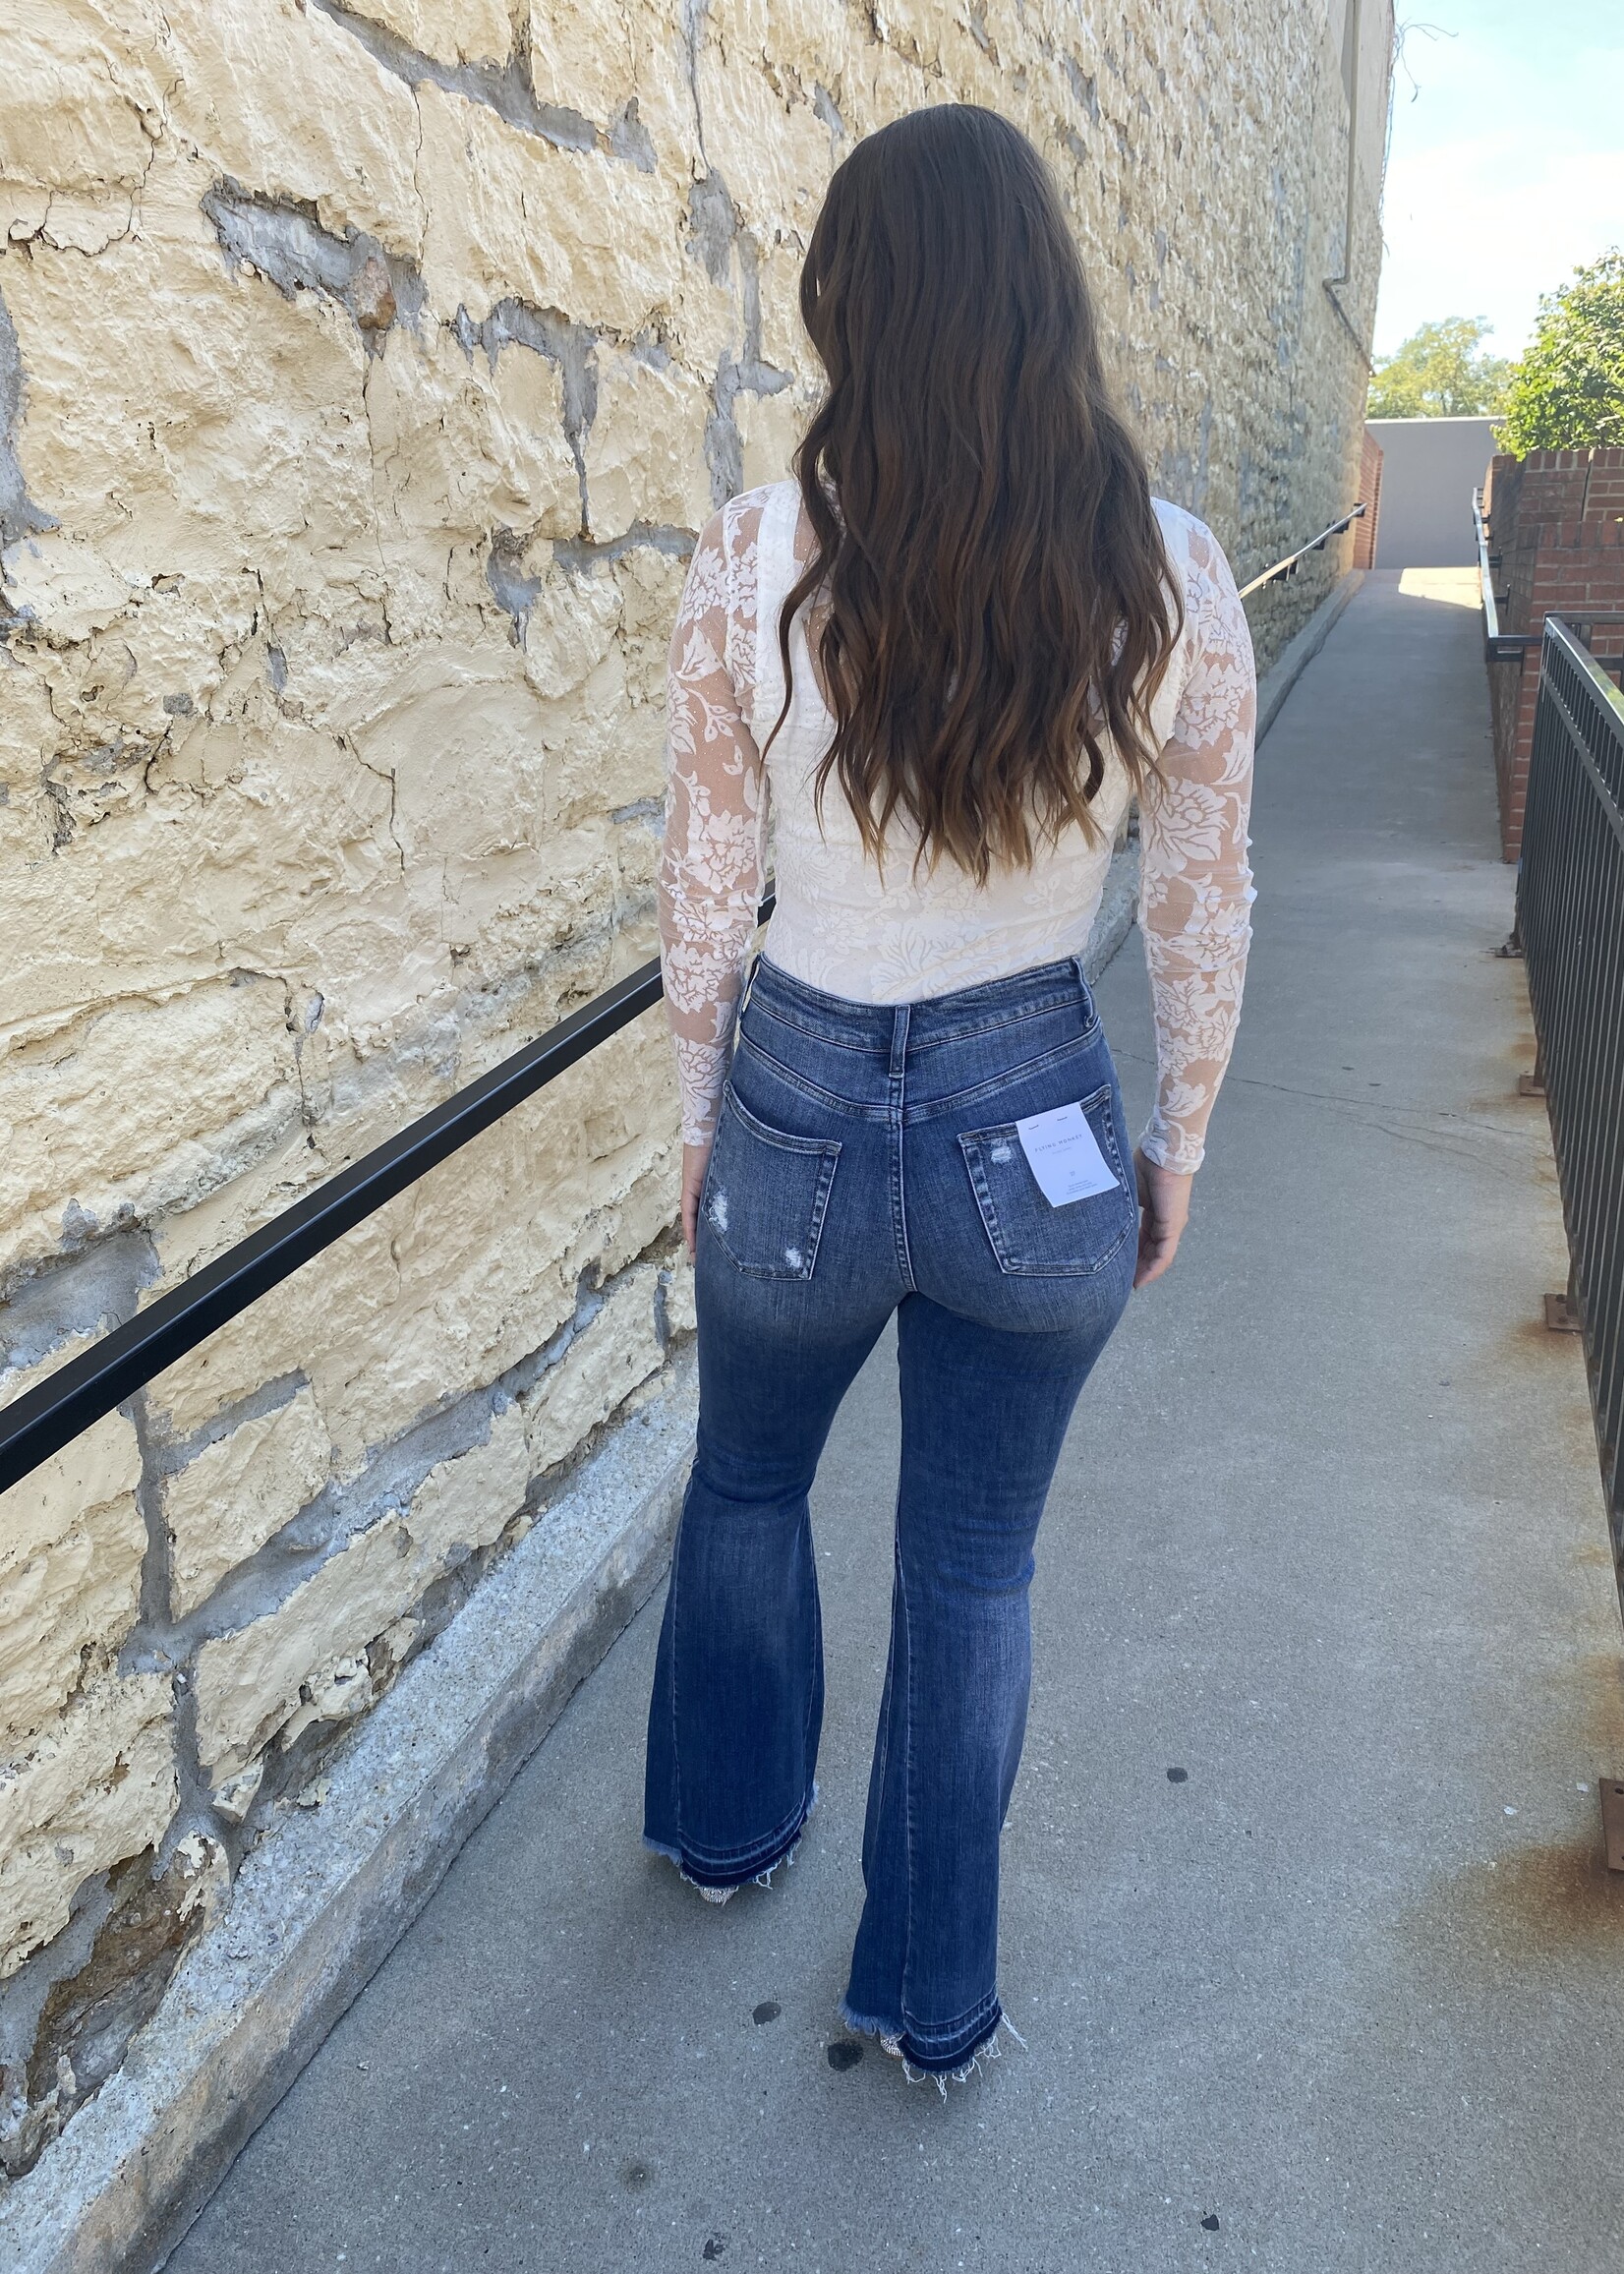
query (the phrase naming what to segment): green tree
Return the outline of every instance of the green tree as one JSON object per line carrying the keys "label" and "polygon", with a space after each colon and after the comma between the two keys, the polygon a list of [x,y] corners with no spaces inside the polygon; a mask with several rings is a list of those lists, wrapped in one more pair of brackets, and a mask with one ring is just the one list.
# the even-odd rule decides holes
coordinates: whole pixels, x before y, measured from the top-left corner
{"label": "green tree", "polygon": [[1535,449],[1624,445],[1624,254],[1615,249],[1591,265],[1577,267],[1571,281],[1540,300],[1534,337],[1514,371],[1497,437],[1502,447],[1520,456]]}
{"label": "green tree", "polygon": [[1481,320],[1454,318],[1421,325],[1393,354],[1378,364],[1370,381],[1366,415],[1371,418],[1403,418],[1493,415],[1501,410],[1511,367],[1507,361],[1478,352],[1490,327]]}

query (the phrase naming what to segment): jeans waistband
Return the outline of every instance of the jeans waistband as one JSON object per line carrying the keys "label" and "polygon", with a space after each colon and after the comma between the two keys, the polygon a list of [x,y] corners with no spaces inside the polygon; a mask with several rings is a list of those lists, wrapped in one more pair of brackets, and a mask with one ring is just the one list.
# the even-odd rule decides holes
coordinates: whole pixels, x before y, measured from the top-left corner
{"label": "jeans waistband", "polygon": [[785,972],[764,954],[756,958],[745,1000],[791,1024],[840,1046],[888,1056],[902,1020],[909,1048],[965,1038],[1046,1011],[1079,1006],[1085,1026],[1093,1023],[1097,1014],[1078,955],[941,995],[892,1005],[860,1002],[827,993]]}

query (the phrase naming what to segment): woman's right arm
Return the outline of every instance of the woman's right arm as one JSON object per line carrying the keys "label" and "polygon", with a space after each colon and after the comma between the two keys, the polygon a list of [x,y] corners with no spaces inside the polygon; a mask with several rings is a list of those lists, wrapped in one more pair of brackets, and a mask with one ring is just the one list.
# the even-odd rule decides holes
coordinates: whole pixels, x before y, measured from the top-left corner
{"label": "woman's right arm", "polygon": [[699,538],[687,575],[667,660],[667,809],[659,886],[659,915],[666,1001],[675,1046],[682,1117],[684,1233],[692,1251],[698,1195],[725,1077],[745,963],[762,889],[766,804],[764,769],[749,723],[754,633],[754,553],[760,514],[734,502],[713,518]]}
{"label": "woman's right arm", "polygon": [[1255,715],[1255,671],[1247,622],[1224,553],[1204,525],[1192,521],[1186,532],[1185,594],[1189,665],[1171,735],[1159,755],[1159,780],[1148,784],[1141,801],[1141,876],[1139,917],[1150,975],[1157,1042],[1158,1080],[1155,1110],[1139,1144],[1138,1165],[1143,1218],[1137,1286],[1168,1268],[1188,1214],[1190,1181],[1203,1156],[1207,1124],[1230,1058],[1241,1007],[1254,896],[1247,853]]}

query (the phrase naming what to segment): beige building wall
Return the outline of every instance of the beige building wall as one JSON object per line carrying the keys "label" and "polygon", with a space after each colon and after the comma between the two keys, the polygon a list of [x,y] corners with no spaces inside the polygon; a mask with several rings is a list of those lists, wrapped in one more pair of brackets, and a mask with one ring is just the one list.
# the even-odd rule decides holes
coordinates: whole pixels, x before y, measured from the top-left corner
{"label": "beige building wall", "polygon": [[[8,1397],[653,952],[664,649],[693,533],[731,490],[782,474],[818,383],[796,314],[796,276],[825,180],[855,138],[915,105],[954,96],[996,106],[1031,132],[1055,165],[1094,281],[1116,376],[1164,492],[1212,521],[1244,578],[1344,512],[1356,490],[1391,30],[1388,1],[1247,0],[0,0],[0,1399]],[[161,1966],[272,1807],[527,1525],[595,1432],[655,1386],[691,1314],[677,1246],[674,1084],[656,1015],[432,1176],[0,1503],[0,2158],[20,2169],[87,2084],[29,2063],[40,2013],[90,1967]],[[1258,609],[1265,655],[1311,607],[1340,554]]]}

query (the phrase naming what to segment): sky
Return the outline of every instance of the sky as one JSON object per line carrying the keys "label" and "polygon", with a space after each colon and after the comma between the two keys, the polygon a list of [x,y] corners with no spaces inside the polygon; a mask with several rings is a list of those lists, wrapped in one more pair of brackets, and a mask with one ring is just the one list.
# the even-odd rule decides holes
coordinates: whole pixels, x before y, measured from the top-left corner
{"label": "sky", "polygon": [[1459,316],[1484,319],[1493,326],[1484,351],[1514,357],[1528,341],[1540,294],[1566,281],[1575,265],[1624,242],[1624,0],[1397,0],[1402,53],[1395,73],[1391,143],[1383,212],[1384,255],[1375,329],[1376,356],[1387,355],[1421,322]]}

